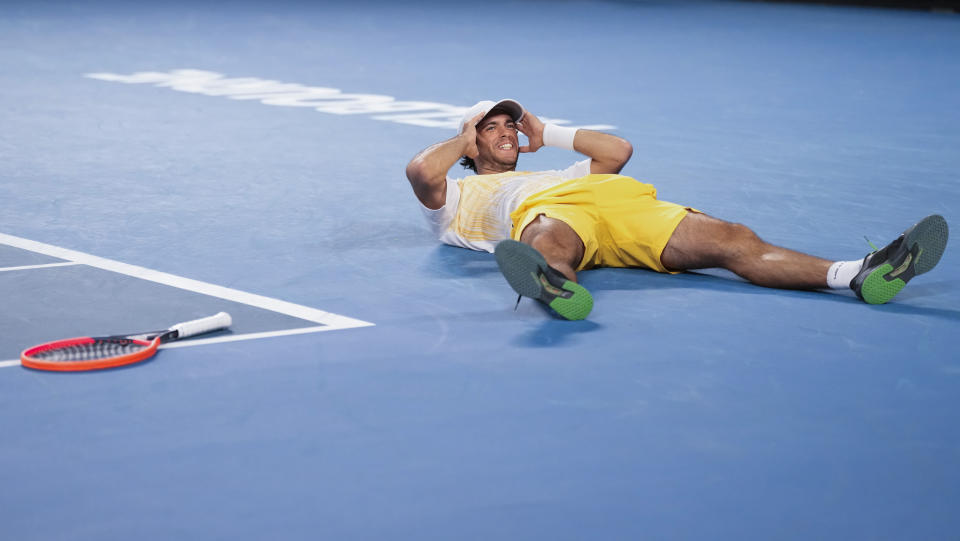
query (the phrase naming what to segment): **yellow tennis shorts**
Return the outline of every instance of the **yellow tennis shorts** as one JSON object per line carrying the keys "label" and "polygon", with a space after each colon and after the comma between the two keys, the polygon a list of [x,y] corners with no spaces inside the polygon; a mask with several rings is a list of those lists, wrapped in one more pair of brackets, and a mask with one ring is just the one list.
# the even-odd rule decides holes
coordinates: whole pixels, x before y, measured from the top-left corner
{"label": "yellow tennis shorts", "polygon": [[659,260],[662,252],[680,221],[691,211],[698,212],[694,209],[656,199],[656,190],[653,186],[622,175],[604,174],[592,174],[565,182],[530,196],[510,215],[513,224],[512,237],[518,241],[526,226],[540,215],[560,220],[572,227],[584,244],[586,250],[577,271],[601,266],[614,267],[644,267],[661,272],[669,272]]}

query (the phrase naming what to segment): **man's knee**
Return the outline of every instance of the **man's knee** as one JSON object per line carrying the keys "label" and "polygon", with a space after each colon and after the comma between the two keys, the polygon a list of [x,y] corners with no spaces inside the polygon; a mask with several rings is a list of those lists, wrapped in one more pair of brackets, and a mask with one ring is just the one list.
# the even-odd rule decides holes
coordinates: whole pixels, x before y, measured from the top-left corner
{"label": "man's knee", "polygon": [[755,232],[746,225],[739,223],[728,223],[726,234],[727,238],[726,241],[732,245],[746,247],[754,246],[757,242],[762,242]]}
{"label": "man's knee", "polygon": [[532,246],[540,252],[551,265],[557,265],[562,264],[576,269],[583,256],[584,249],[582,241],[576,233],[569,225],[562,221],[540,215],[528,224],[521,235],[520,241]]}
{"label": "man's knee", "polygon": [[724,261],[724,267],[729,268],[739,267],[750,262],[763,255],[766,251],[766,243],[750,228],[743,224],[737,223],[728,223],[724,235],[724,247],[721,251]]}

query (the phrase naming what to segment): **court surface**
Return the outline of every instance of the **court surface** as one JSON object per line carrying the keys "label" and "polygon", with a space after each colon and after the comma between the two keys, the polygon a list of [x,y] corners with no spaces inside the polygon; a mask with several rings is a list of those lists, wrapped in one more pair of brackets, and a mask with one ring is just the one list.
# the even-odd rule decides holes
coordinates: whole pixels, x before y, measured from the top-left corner
{"label": "court surface", "polygon": [[[896,10],[734,2],[508,2],[472,7],[468,3],[304,2],[220,3],[4,2],[0,8],[0,517],[5,540],[179,539],[502,540],[659,539],[955,539],[960,528],[960,360],[954,345],[960,328],[960,250],[950,245],[936,270],[915,280],[888,306],[866,306],[849,293],[759,289],[719,270],[668,276],[640,270],[597,269],[580,275],[597,304],[585,322],[560,321],[528,298],[519,304],[488,254],[439,245],[429,233],[403,171],[419,150],[454,135],[451,118],[480,99],[515,98],[536,114],[568,125],[602,127],[631,141],[636,151],[623,173],[658,186],[659,196],[749,226],[769,242],[833,259],[855,259],[886,243],[927,214],[942,214],[957,231],[960,205],[960,15]],[[222,310],[234,314],[232,330],[166,349],[145,364],[97,373],[59,374],[24,370],[16,361],[22,348],[59,337],[149,330]],[[520,157],[523,170],[566,167],[578,156],[555,148]]]}

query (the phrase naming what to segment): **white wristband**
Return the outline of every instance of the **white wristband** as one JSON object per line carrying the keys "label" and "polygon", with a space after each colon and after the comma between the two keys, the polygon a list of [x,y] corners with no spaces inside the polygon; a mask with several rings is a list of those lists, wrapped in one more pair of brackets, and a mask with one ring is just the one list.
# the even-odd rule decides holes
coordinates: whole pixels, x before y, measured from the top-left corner
{"label": "white wristband", "polygon": [[574,140],[577,129],[569,127],[564,127],[548,123],[544,125],[542,138],[544,145],[562,148],[569,150],[574,150]]}

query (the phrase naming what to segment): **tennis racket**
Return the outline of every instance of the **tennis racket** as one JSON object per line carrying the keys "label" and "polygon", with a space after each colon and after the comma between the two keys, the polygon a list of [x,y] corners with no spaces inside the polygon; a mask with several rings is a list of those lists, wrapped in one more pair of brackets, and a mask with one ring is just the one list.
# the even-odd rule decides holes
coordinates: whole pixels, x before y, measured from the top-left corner
{"label": "tennis racket", "polygon": [[179,323],[164,330],[143,333],[102,337],[80,337],[50,342],[32,347],[23,351],[20,358],[22,366],[40,370],[55,371],[86,371],[110,368],[132,364],[152,357],[156,352],[160,344],[229,327],[232,322],[230,315],[223,311],[215,315],[195,320]]}

